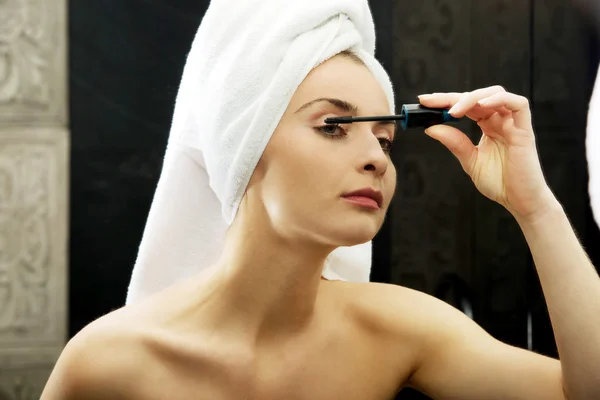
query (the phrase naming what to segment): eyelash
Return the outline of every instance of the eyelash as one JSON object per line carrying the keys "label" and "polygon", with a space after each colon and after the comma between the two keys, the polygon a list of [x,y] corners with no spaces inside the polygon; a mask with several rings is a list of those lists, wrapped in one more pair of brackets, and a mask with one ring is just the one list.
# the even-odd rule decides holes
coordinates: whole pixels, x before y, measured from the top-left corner
{"label": "eyelash", "polygon": [[[334,139],[343,139],[347,134],[345,130],[341,128],[339,124],[328,124],[315,128],[319,132],[329,138]],[[386,153],[390,153],[392,148],[393,143],[390,139],[380,137],[378,139],[384,152]],[[341,130],[344,133],[338,134],[334,134],[326,130],[329,128],[333,128]]]}

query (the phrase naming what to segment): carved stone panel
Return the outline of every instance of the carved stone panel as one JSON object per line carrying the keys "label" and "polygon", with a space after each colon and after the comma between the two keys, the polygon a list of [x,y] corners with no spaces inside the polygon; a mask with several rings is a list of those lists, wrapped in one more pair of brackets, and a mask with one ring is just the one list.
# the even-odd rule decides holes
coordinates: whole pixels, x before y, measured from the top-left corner
{"label": "carved stone panel", "polygon": [[459,274],[466,282],[470,281],[469,270],[464,267],[469,265],[470,225],[466,223],[472,210],[468,206],[472,199],[471,183],[455,158],[437,143],[432,143],[429,151],[410,154],[402,158],[397,164],[398,184],[395,201],[393,205],[394,224],[393,229],[394,244],[392,250],[392,281],[416,289],[434,294],[441,278],[448,274]]}
{"label": "carved stone panel", "polygon": [[[533,41],[535,56],[533,63],[534,73],[533,112],[539,140],[582,140],[585,130],[591,84],[588,64],[591,58],[590,35],[591,27],[573,4],[562,0],[534,0],[535,19]],[[574,130],[578,131],[579,135],[573,135]]]}
{"label": "carved stone panel", "polygon": [[10,349],[34,346],[63,346],[66,335],[66,301],[67,187],[68,147],[66,130],[55,128],[15,128],[0,130],[0,355]]}
{"label": "carved stone panel", "polygon": [[[526,281],[530,265],[528,247],[514,218],[501,206],[478,194],[475,201],[473,273],[476,277],[474,288],[477,300],[474,308],[476,321],[493,336],[505,343],[525,347],[527,343]],[[530,24],[531,16],[529,3],[506,0],[493,0],[484,2],[472,2],[471,77],[473,89],[497,84],[514,93],[529,97],[531,85],[530,61],[531,55]],[[482,131],[478,128],[474,130],[475,141],[479,141]]]}
{"label": "carved stone panel", "polygon": [[46,381],[52,370],[52,365],[45,365],[47,366],[31,367],[23,369],[4,371],[0,377],[0,400],[36,400],[40,399]]}
{"label": "carved stone panel", "polygon": [[394,9],[395,20],[394,27],[395,49],[395,58],[393,76],[397,94],[403,100],[415,101],[415,96],[423,93],[464,90],[468,81],[469,67],[466,61],[469,54],[469,26],[465,23],[470,10],[469,2],[449,0],[423,0],[421,1],[396,1]]}
{"label": "carved stone panel", "polygon": [[[397,171],[397,189],[391,209],[390,235],[392,246],[392,262],[391,282],[433,294],[443,276],[450,274],[458,275],[468,282],[469,260],[469,242],[471,225],[463,223],[472,198],[470,183],[456,159],[441,145],[423,133],[422,129],[398,131],[393,158]],[[469,5],[465,2],[434,0],[415,2],[395,2],[394,45],[393,69],[391,73],[395,86],[397,104],[418,103],[416,95],[438,91],[464,91],[468,89],[469,66],[466,62],[469,51],[469,27],[463,23],[469,12]],[[470,124],[461,122],[460,127],[468,131]]]}
{"label": "carved stone panel", "polygon": [[0,124],[12,123],[42,123],[50,121],[64,125],[66,120],[66,0],[5,0],[0,2]]}

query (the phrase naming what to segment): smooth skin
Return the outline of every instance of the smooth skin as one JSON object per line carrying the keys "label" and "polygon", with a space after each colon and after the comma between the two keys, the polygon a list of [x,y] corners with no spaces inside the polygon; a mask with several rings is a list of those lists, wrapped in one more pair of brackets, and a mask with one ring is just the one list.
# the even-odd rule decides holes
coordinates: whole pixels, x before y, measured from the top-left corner
{"label": "smooth skin", "polygon": [[[257,167],[227,238],[221,260],[212,268],[133,305],[116,310],[88,325],[67,344],[46,386],[41,400],[148,399],[272,400],[391,399],[402,387],[413,387],[436,399],[480,400],[485,399],[569,400],[600,398],[600,385],[595,376],[600,361],[600,280],[578,242],[561,207],[545,183],[537,155],[527,100],[496,87],[458,94],[434,94],[421,97],[422,104],[433,107],[452,107],[452,114],[478,120],[485,136],[477,147],[460,131],[448,126],[429,127],[427,134],[444,144],[455,154],[481,193],[505,206],[517,219],[530,246],[549,307],[561,360],[552,359],[498,342],[456,308],[426,294],[395,285],[327,281],[320,278],[324,260],[334,248],[370,241],[381,226],[395,190],[396,173],[388,151],[395,127],[370,121],[326,128],[324,118],[352,115],[340,102],[321,101],[302,107],[318,98],[339,99],[356,106],[355,116],[386,115],[390,109],[383,91],[364,65],[341,54],[314,69],[296,91]],[[383,191],[384,203],[380,210],[363,209],[342,199],[342,194],[368,186]]]}

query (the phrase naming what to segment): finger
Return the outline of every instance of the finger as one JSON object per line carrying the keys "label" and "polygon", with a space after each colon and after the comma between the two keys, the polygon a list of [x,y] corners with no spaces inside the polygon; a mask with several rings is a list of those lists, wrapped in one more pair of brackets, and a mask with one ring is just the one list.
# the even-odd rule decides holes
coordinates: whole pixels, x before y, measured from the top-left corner
{"label": "finger", "polygon": [[462,93],[435,93],[431,94],[426,94],[418,96],[421,104],[427,107],[436,108],[450,108],[456,104],[464,94]]}
{"label": "finger", "polygon": [[500,112],[496,112],[488,118],[478,122],[478,126],[481,128],[483,135],[499,141],[504,142],[505,138],[503,133],[508,132],[514,128],[514,120],[511,116],[511,112],[505,109],[503,109],[505,113],[508,113],[509,118],[508,118]]}
{"label": "finger", "polygon": [[471,176],[472,168],[477,152],[477,148],[467,136],[461,131],[453,127],[445,125],[435,125],[425,130],[425,133],[429,136],[437,140],[450,150],[454,156],[458,159],[462,167],[469,176]]}
{"label": "finger", "polygon": [[490,108],[485,108],[477,104],[467,112],[466,116],[472,120],[478,122],[484,121],[496,115],[505,117],[507,116],[512,117],[512,112],[503,107],[498,108],[494,109]]}
{"label": "finger", "polygon": [[505,89],[501,86],[486,87],[488,88],[479,89],[469,93],[467,93],[460,98],[460,99],[449,111],[450,114],[455,117],[460,118],[464,116],[472,109],[477,106],[479,101],[485,98],[487,98],[498,93],[505,92]]}
{"label": "finger", "polygon": [[516,127],[522,129],[530,129],[532,121],[529,104],[529,100],[525,97],[511,93],[505,92],[497,93],[489,97],[479,100],[478,104],[485,109],[491,110],[503,107],[511,111],[514,121]]}

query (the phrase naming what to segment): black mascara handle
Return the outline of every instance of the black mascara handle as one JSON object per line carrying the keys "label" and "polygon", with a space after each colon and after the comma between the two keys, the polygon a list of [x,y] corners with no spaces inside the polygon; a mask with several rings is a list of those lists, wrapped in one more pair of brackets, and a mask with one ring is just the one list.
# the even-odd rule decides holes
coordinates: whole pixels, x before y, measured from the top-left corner
{"label": "black mascara handle", "polygon": [[404,130],[415,128],[427,128],[431,126],[460,120],[457,118],[453,117],[449,114],[447,109],[431,108],[418,104],[403,104],[401,112],[402,119],[400,119],[400,124]]}

